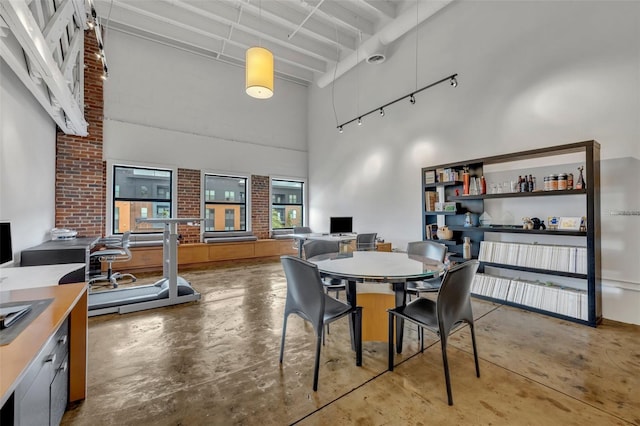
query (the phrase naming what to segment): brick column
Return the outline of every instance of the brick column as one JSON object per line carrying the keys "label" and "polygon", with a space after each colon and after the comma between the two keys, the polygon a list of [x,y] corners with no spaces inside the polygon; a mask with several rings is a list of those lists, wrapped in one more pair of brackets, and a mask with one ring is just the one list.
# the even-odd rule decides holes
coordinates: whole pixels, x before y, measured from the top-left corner
{"label": "brick column", "polygon": [[[178,189],[177,198],[177,218],[187,217],[196,218],[201,216],[201,208],[200,201],[202,193],[201,190],[201,175],[200,170],[184,169],[179,168],[177,185]],[[200,227],[196,226],[189,226],[185,224],[178,224],[178,231],[183,237],[182,243],[196,243],[200,242]]]}
{"label": "brick column", "polygon": [[270,190],[270,181],[269,176],[263,176],[251,175],[251,221],[253,234],[260,239],[266,239],[270,237],[269,232],[270,206],[269,194]]}
{"label": "brick column", "polygon": [[98,49],[94,31],[85,31],[84,44],[85,67],[84,72],[84,88],[85,118],[89,124],[88,129],[89,135],[85,137],[67,135],[58,131],[56,145],[56,173],[55,194],[56,206],[55,221],[56,227],[70,228],[78,231],[78,236],[102,236],[105,229],[105,166],[103,160],[103,94],[102,65],[100,61],[94,59]]}

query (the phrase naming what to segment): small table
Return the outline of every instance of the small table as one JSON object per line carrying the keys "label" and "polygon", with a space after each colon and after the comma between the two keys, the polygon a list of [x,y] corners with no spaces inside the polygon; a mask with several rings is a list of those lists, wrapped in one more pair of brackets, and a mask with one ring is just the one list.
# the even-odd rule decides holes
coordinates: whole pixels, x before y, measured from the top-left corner
{"label": "small table", "polygon": [[303,249],[304,241],[309,240],[339,241],[342,244],[350,242],[356,240],[357,236],[356,234],[349,233],[339,234],[317,233],[302,233],[298,234],[289,234],[285,236],[293,238],[299,241],[298,246],[298,257],[303,258],[302,253]]}
{"label": "small table", "polygon": [[[395,252],[357,251],[350,253],[334,253],[327,255],[317,256],[308,260],[317,265],[321,275],[332,278],[348,280],[347,293],[347,300],[351,306],[357,306],[357,299],[356,282],[366,282],[391,283],[395,294],[395,301],[396,307],[406,305],[406,283],[410,281],[417,281],[431,278],[439,273],[444,269],[444,265],[431,259]],[[404,321],[400,319],[396,322],[396,349],[399,354],[402,350],[402,344]],[[354,324],[352,323],[350,332],[354,332]]]}

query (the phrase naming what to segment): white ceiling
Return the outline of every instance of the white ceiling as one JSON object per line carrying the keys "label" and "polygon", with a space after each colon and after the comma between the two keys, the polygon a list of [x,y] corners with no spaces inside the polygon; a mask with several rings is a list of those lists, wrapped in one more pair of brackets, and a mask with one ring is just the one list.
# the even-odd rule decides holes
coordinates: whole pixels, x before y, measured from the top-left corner
{"label": "white ceiling", "polygon": [[94,0],[99,22],[105,33],[105,47],[108,56],[108,32],[114,30],[141,36],[233,64],[244,64],[246,49],[259,44],[271,50],[274,55],[276,76],[303,84],[317,83],[323,86],[361,61],[376,53],[384,54],[387,46],[450,2],[447,1],[406,0]]}

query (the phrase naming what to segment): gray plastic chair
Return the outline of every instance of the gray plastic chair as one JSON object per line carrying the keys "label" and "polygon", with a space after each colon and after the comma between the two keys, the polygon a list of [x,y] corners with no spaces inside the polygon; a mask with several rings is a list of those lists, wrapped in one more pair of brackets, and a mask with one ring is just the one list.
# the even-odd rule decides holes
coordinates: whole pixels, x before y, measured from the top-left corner
{"label": "gray plastic chair", "polygon": [[293,233],[296,234],[301,234],[312,233],[310,227],[306,227],[304,226],[302,227],[294,227],[293,229]]}
{"label": "gray plastic chair", "polygon": [[130,260],[132,256],[129,248],[131,231],[127,231],[122,234],[122,237],[115,236],[107,237],[100,239],[97,244],[104,246],[106,248],[91,253],[91,258],[98,258],[100,262],[105,262],[108,264],[107,275],[102,274],[91,278],[88,282],[89,286],[101,281],[106,281],[107,284],[111,284],[113,288],[118,287],[118,280],[126,277],[131,279],[132,283],[136,281],[136,277],[129,273],[113,272],[113,263],[118,262],[122,262]]}
{"label": "gray plastic chair", "polygon": [[[313,240],[309,240],[304,243],[303,248],[305,259],[308,259],[325,254],[339,253],[340,243],[339,241]],[[337,279],[330,279],[330,281],[326,283],[323,279],[323,283],[326,292],[333,291],[336,293],[336,298],[339,298],[340,291],[346,290],[346,285],[343,280]]]}
{"label": "gray plastic chair", "polygon": [[[407,252],[409,256],[414,255],[434,260],[443,263],[446,257],[447,249],[445,245],[432,241],[416,241],[408,243]],[[440,288],[441,282],[441,277],[439,276],[431,279],[407,283],[407,293],[409,296],[409,300],[411,300],[411,295],[419,296],[421,292],[436,292]]]}
{"label": "gray plastic chair", "polygon": [[[473,316],[470,299],[471,286],[479,264],[478,260],[470,260],[450,268],[445,274],[436,301],[425,298],[419,298],[404,306],[388,310],[389,314],[389,328],[388,367],[389,371],[393,371],[394,365],[394,350],[393,345],[394,321],[395,317],[410,321],[418,325],[420,332],[425,328],[437,334],[440,338],[448,400],[448,405],[453,405],[449,369],[446,350],[448,338],[452,330],[466,322],[470,329],[477,377],[480,377]],[[421,339],[421,352],[424,352],[424,339]]]}
{"label": "gray plastic chair", "polygon": [[356,238],[356,250],[361,251],[371,251],[376,250],[376,241],[377,233],[364,233],[362,234],[358,234]]}
{"label": "gray plastic chair", "polygon": [[325,325],[348,315],[352,315],[355,327],[354,340],[356,352],[356,366],[362,366],[361,317],[361,307],[352,307],[325,294],[319,272],[316,265],[293,256],[282,256],[281,260],[287,281],[287,289],[280,355],[280,361],[282,365],[284,351],[287,322],[289,314],[296,314],[305,320],[311,322],[316,334],[316,352],[315,357],[313,390],[317,392],[319,371],[320,353],[322,342],[322,331]]}

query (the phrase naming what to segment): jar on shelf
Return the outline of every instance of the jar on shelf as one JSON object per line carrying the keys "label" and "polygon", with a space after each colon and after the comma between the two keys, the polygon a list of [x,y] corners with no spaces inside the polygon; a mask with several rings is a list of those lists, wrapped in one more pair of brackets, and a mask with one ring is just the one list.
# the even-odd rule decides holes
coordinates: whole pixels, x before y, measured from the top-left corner
{"label": "jar on shelf", "polygon": [[553,174],[549,176],[550,184],[550,190],[553,191],[558,190],[558,176],[557,174]]}
{"label": "jar on shelf", "polygon": [[560,173],[559,175],[558,173],[557,188],[559,190],[566,190],[568,186],[566,185],[568,184],[567,179],[567,174],[565,173]]}

